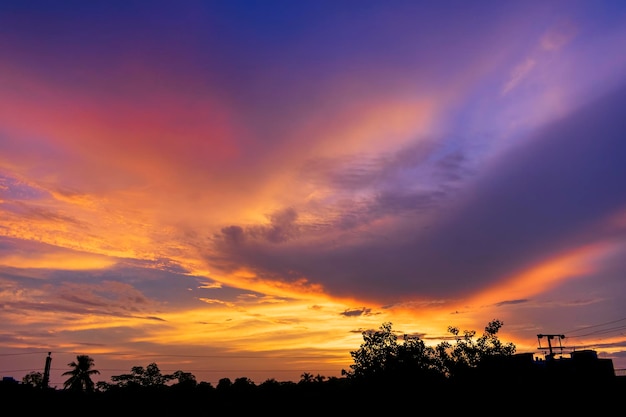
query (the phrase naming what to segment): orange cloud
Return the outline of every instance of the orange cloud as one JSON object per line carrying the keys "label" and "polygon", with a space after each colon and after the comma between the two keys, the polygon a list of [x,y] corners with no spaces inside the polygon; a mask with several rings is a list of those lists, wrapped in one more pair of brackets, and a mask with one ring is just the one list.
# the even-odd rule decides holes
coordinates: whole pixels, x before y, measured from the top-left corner
{"label": "orange cloud", "polygon": [[15,254],[7,256],[0,257],[0,265],[16,268],[31,268],[50,269],[73,270],[92,270],[108,268],[115,265],[116,261],[108,257],[82,253],[45,253],[41,254],[35,254],[31,256],[27,256]]}
{"label": "orange cloud", "polygon": [[318,156],[334,156],[343,154],[389,152],[415,140],[429,131],[433,127],[435,114],[435,104],[427,100],[420,100],[406,101],[394,99],[384,100],[378,99],[366,105],[355,105],[342,116],[332,121],[324,130],[312,129],[313,134],[320,138],[314,152]]}
{"label": "orange cloud", "polygon": [[466,304],[471,305],[483,306],[497,303],[502,301],[527,298],[548,291],[569,280],[593,272],[598,262],[615,253],[619,246],[614,243],[610,242],[590,245],[575,249],[542,262],[501,281],[496,285],[468,299]]}

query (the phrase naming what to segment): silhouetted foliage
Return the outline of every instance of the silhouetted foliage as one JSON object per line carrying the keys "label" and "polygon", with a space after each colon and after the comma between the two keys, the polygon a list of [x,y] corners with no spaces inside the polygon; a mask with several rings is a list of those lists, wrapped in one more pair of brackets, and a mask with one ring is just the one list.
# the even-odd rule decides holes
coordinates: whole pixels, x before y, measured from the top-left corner
{"label": "silhouetted foliage", "polygon": [[[150,363],[146,368],[139,366],[131,367],[131,374],[124,374],[110,377],[112,381],[117,383],[117,387],[131,387],[156,388],[165,386],[167,382],[178,377],[171,375],[163,375],[156,363]],[[183,373],[181,371],[180,377]],[[193,379],[195,382],[195,377]]]}
{"label": "silhouetted foliage", "polygon": [[101,373],[98,370],[92,369],[95,360],[87,355],[78,355],[76,362],[72,362],[67,365],[73,368],[72,370],[63,373],[62,375],[71,375],[64,383],[64,388],[74,391],[93,392],[94,390],[94,383],[91,378],[92,375]]}
{"label": "silhouetted foliage", "polygon": [[217,390],[224,391],[230,389],[232,385],[232,382],[230,378],[223,378],[219,380],[216,388]]}
{"label": "silhouetted foliage", "polygon": [[250,379],[246,377],[237,377],[231,386],[232,390],[238,393],[245,393],[252,392],[256,386],[254,382]]}
{"label": "silhouetted foliage", "polygon": [[359,379],[377,379],[382,377],[390,368],[391,362],[397,356],[398,352],[397,336],[392,332],[392,324],[388,322],[383,323],[378,331],[366,331],[362,333],[364,342],[361,344],[359,349],[350,353],[355,363],[349,366],[353,371],[343,371],[344,375],[350,378]]}
{"label": "silhouetted foliage", "polygon": [[366,380],[371,382],[400,383],[435,382],[462,374],[468,369],[475,368],[487,357],[502,356],[510,356],[516,351],[513,343],[503,344],[496,335],[503,324],[500,320],[494,320],[486,326],[483,335],[474,341],[475,331],[464,331],[462,336],[459,336],[459,329],[449,326],[448,331],[454,336],[455,344],[445,341],[434,347],[427,346],[422,340],[415,336],[403,335],[403,343],[398,343],[398,338],[392,329],[392,324],[388,322],[382,324],[378,331],[366,331],[362,333],[364,341],[358,350],[350,352],[354,362],[350,367],[350,371],[343,370],[342,374],[353,380]]}
{"label": "silhouetted foliage", "polygon": [[402,383],[429,382],[427,383],[440,382],[444,377],[441,371],[440,363],[436,356],[436,352],[434,348],[425,344],[419,337],[415,336],[404,335],[402,344],[398,346],[396,357],[394,357],[389,366],[395,378]]}
{"label": "silhouetted foliage", "polygon": [[196,377],[192,374],[188,372],[184,372],[180,370],[178,370],[171,375],[172,379],[176,379],[177,383],[174,384],[175,386],[191,388],[197,385]]}
{"label": "silhouetted foliage", "polygon": [[475,342],[474,339],[477,332],[465,330],[461,336],[459,329],[455,327],[449,327],[448,332],[452,334],[455,341],[454,345],[446,341],[439,344],[436,349],[437,357],[441,367],[441,371],[448,377],[463,377],[471,370],[476,368],[488,358],[499,357],[507,357],[513,355],[517,348],[511,343],[504,344],[498,339],[497,334],[504,324],[499,320],[493,320],[486,326],[482,335]]}
{"label": "silhouetted foliage", "polygon": [[98,392],[105,392],[113,388],[115,386],[112,384],[108,383],[104,381],[97,381],[95,385],[95,390]]}
{"label": "silhouetted foliage", "polygon": [[22,379],[22,384],[28,385],[32,386],[36,388],[42,388],[43,386],[43,374],[40,372],[34,371],[25,375]]}

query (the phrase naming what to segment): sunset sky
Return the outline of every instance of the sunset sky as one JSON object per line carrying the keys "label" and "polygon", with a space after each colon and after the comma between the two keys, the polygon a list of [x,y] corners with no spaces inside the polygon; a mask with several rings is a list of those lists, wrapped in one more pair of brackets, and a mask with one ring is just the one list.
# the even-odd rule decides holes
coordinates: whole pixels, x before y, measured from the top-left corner
{"label": "sunset sky", "polygon": [[396,333],[416,335],[436,345],[452,326],[481,333],[493,318],[504,322],[499,338],[517,345],[517,352],[539,352],[537,334],[564,334],[563,347],[594,349],[618,369],[626,368],[626,3],[622,1],[286,1],[4,1],[0,5],[0,376],[20,379],[31,371],[43,372],[47,352],[52,352],[51,386],[62,387],[68,365],[81,353],[93,357],[99,382],[155,362],[164,373],[182,370],[215,385],[219,379],[246,377],[259,384],[269,379],[298,381],[303,373],[338,376],[353,363],[349,352],[360,347],[363,332],[390,321]]}

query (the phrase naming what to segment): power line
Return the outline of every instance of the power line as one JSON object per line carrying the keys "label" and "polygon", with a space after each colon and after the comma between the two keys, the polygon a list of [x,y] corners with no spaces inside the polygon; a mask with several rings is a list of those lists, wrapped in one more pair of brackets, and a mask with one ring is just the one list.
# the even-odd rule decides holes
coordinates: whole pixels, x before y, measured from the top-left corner
{"label": "power line", "polygon": [[616,327],[602,330],[598,330],[593,332],[577,336],[572,336],[572,338],[578,338],[596,335],[597,334],[604,334],[611,333],[622,330],[626,330],[626,326],[620,326]]}
{"label": "power line", "polygon": [[0,356],[29,355],[51,352],[55,354],[88,354],[91,356],[122,356],[145,357],[163,357],[186,358],[213,358],[220,359],[224,358],[241,359],[328,359],[337,358],[341,355],[312,355],[300,356],[282,355],[278,356],[266,355],[194,355],[172,354],[153,354],[131,353],[101,353],[91,354],[83,352],[63,351],[45,350],[47,351],[16,353],[0,353]]}
{"label": "power line", "polygon": [[[573,333],[585,330],[592,328],[604,326],[606,325],[615,323],[626,320],[626,318],[622,318],[620,319],[614,320],[612,321],[594,325],[592,325],[568,331],[566,334]],[[581,336],[571,336],[574,337],[583,337]]]}

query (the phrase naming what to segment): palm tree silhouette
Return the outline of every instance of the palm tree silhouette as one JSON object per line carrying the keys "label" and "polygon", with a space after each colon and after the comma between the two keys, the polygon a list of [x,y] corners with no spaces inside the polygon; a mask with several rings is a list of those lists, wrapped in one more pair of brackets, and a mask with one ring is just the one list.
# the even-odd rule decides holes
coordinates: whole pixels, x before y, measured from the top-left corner
{"label": "palm tree silhouette", "polygon": [[101,373],[97,370],[91,369],[94,364],[94,359],[86,355],[77,355],[76,360],[78,361],[69,363],[68,366],[72,367],[73,369],[62,374],[63,375],[71,375],[64,383],[64,389],[69,389],[73,391],[77,391],[94,392],[94,383],[91,379],[91,375],[97,374]]}

